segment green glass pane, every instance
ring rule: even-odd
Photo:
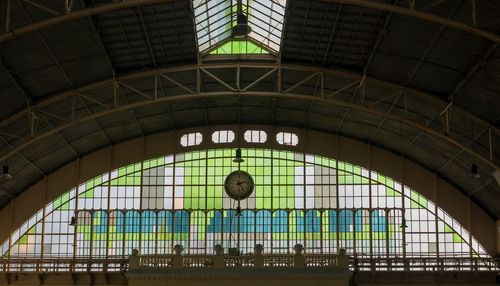
[[[444,231],[446,233],[452,233],[454,232],[452,228],[447,224],[445,224]]]
[[[402,194],[398,192],[391,188],[386,188],[386,195],[390,197],[397,197],[401,195]]]
[[[208,54],[217,55],[226,55],[235,54],[233,55],[242,54],[269,54],[270,52],[263,48],[257,45],[252,42],[244,40],[237,41],[233,40],[234,41],[229,41],[214,49]]]
[[[458,233],[454,233],[453,236],[453,242],[456,243],[460,243],[465,242],[462,238]]]

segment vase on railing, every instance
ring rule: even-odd
[[[294,263],[295,267],[301,268],[305,267],[305,258],[302,254],[303,250],[303,245],[299,244],[296,244],[293,248],[295,252]]]
[[[346,254],[346,250],[341,248],[340,248],[336,257],[336,266],[340,268],[347,269],[348,267],[348,258]]]
[[[303,249],[303,245],[301,244],[296,244],[293,248],[297,256],[298,255],[302,255]]]
[[[182,245],[178,244],[176,245],[175,245],[173,249],[175,254],[173,258],[172,265],[173,263],[173,268],[182,268],[184,263],[184,259],[182,255],[184,248]]]
[[[214,259],[214,268],[223,268],[225,267],[225,263],[223,254],[224,250],[222,245],[218,244],[214,246],[214,250],[215,254]]]
[[[263,268],[264,264],[264,260],[263,253],[264,248],[263,245],[259,244],[256,244],[254,248],[254,266],[257,268]]]
[[[129,268],[132,269],[138,269],[141,265],[139,264],[141,264],[139,252],[137,249],[133,249],[132,252],[132,253],[129,257]]]
[[[221,256],[222,254],[223,256],[223,246],[219,244],[215,245],[213,249],[214,249],[215,255]]]

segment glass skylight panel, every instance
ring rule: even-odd
[[[232,28],[237,25],[237,12],[238,0],[193,0],[193,5],[197,38],[200,52],[205,52],[231,37]],[[242,12],[248,16],[248,24],[252,30],[247,37],[255,42],[260,44],[263,48],[278,52],[280,47],[286,3],[287,0],[242,0]],[[259,53],[252,49],[235,49],[240,53]],[[233,53],[231,49],[225,48],[231,51],[222,54],[227,54]],[[216,54],[222,53],[218,52]]]
[[[193,0],[193,4],[198,43],[201,52],[223,40],[231,35],[231,8],[232,4],[231,1],[219,0]]]
[[[269,52],[263,48],[252,42],[247,40],[232,40],[221,45],[216,48],[209,53],[212,54],[219,55],[238,54],[269,54]]]
[[[252,28],[252,32],[248,35],[250,37],[275,51],[279,51],[280,47],[282,32],[286,4],[286,0],[249,0],[242,3],[246,2],[250,4],[249,11],[249,24]]]

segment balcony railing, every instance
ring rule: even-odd
[[[314,254],[296,255],[274,255],[245,255],[239,256],[221,255],[140,255],[126,259],[119,258],[115,259],[44,259],[12,258],[0,260],[0,272],[108,272],[127,271],[136,268],[174,268],[187,270],[195,268],[230,268],[234,267],[257,268],[261,267],[268,268],[284,267],[297,268],[314,268],[335,267],[339,266],[336,255],[318,255]],[[349,257],[347,260],[349,269],[353,271],[426,271],[440,272],[453,271],[499,271],[498,261],[491,258],[431,258],[427,257],[417,258],[397,258]],[[133,262],[134,258],[138,261]]]

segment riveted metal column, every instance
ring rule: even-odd
[[[406,216],[405,199],[404,192],[406,177],[405,159],[402,155],[400,158],[401,170],[401,193],[402,207],[401,212],[402,212],[401,216],[402,216],[401,220],[402,238],[402,250],[403,258],[406,258],[406,248],[407,244],[406,239],[406,230],[408,226],[407,223]]]
[[[143,242],[142,241],[142,236],[143,212],[143,192],[144,188],[143,187],[144,183],[143,170],[144,161],[145,147],[145,140],[143,135],[141,138],[141,154],[140,171],[139,202],[139,240],[138,244],[139,253],[143,255],[142,246]],[[134,169],[134,173],[136,173],[135,167]],[[150,220],[149,216],[148,218],[147,217],[148,221]],[[149,245],[146,245],[147,249]],[[134,182],[135,184],[135,180],[134,178]]]
[[[78,189],[80,177],[80,158],[77,158],[75,164],[76,164],[75,177],[75,182],[74,186],[75,190],[75,202],[74,213],[75,223],[73,233],[73,258],[74,260],[77,256],[77,251],[78,251],[77,247],[78,239],[77,241],[78,235],[78,217],[79,195],[79,191]],[[71,268],[70,271],[72,270]]]

